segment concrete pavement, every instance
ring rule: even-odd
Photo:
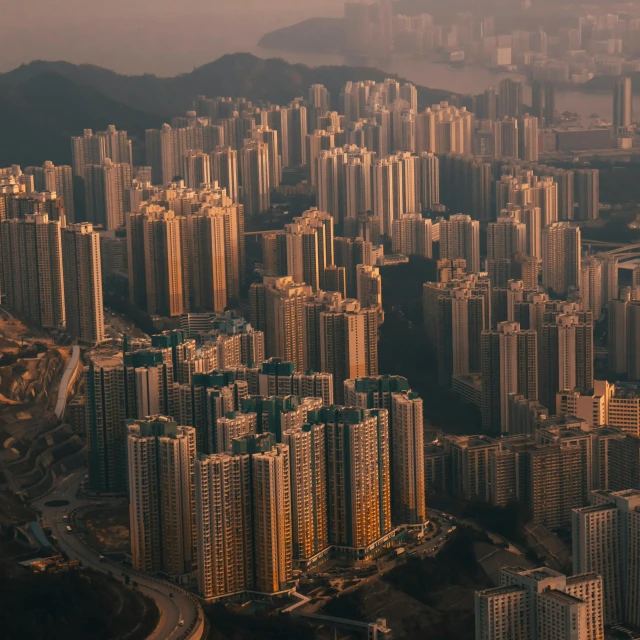
[[[72,348],[72,353],[71,358],[65,370],[60,384],[57,402],[55,410],[56,416],[61,419],[67,404],[68,388],[73,375],[79,363],[80,353],[80,347],[75,344]]]
[[[131,570],[123,565],[110,562],[100,562],[99,556],[76,536],[75,531],[68,533],[66,527],[73,526],[70,518],[68,523],[63,519],[80,507],[96,503],[96,500],[80,498],[76,496],[80,482],[86,471],[82,470],[71,475],[61,481],[53,492],[32,504],[42,515],[43,526],[51,528],[53,534],[57,539],[57,546],[71,558],[80,560],[84,566],[106,573],[111,572],[115,580],[124,582],[123,572],[138,584],[137,589],[146,596],[154,600],[160,612],[160,621],[153,634],[148,637],[152,640],[201,640],[204,629],[204,620],[201,607],[193,597],[174,585]],[[56,500],[65,500],[69,502],[67,506],[48,507],[44,504]]]

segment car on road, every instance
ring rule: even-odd
[[[70,534],[72,533],[72,529],[71,527],[67,525],[66,530],[67,533]]]
[[[181,617],[180,620],[178,622],[178,626],[182,627],[183,625],[184,627],[184,621]]]
[[[102,563],[106,562],[106,559],[104,555],[100,555],[99,557],[99,561]]]

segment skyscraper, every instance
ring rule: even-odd
[[[599,199],[600,195],[599,182],[599,169],[581,169],[574,172],[575,197],[577,205],[575,209],[574,218],[578,220],[596,220],[599,216]]]
[[[315,108],[318,115],[323,115],[330,110],[331,104],[331,97],[329,92],[323,84],[315,84],[310,86],[308,93],[308,102]],[[315,129],[315,122],[314,127]]]
[[[266,308],[265,320],[266,350],[268,356],[276,356],[293,363],[297,372],[306,370],[305,359],[305,347],[303,333],[300,328],[304,326],[303,303],[313,294],[310,286],[294,282],[291,277],[281,278],[265,277],[264,282],[264,288]]]
[[[581,261],[580,281],[579,288],[583,310],[592,312],[594,318],[599,318],[604,304],[603,291],[603,264],[601,260],[592,256],[589,256]]]
[[[338,554],[364,560],[371,556],[388,540],[392,533],[390,502],[389,443],[388,410],[374,410],[325,408],[320,411],[320,420],[327,425],[327,459],[329,483],[329,537]]]
[[[511,433],[509,405],[509,394],[522,394],[527,400],[538,401],[538,357],[537,334],[531,330],[523,331],[517,322],[500,322],[497,327],[497,331],[483,331],[481,348],[482,354],[482,412],[483,426],[486,430],[499,428],[502,433]]]
[[[604,640],[604,631],[602,590],[602,580],[600,576],[591,573],[568,577],[546,567],[527,570],[512,568],[502,568],[500,575],[500,586],[475,593],[476,637],[491,640],[505,640],[509,638],[544,638],[548,640]]]
[[[519,158],[528,162],[537,162],[539,154],[538,145],[538,130],[539,122],[538,118],[528,115],[524,115],[521,120],[519,130],[520,141],[519,142]]]
[[[201,151],[189,150],[182,158],[182,176],[184,179],[186,187],[192,189],[199,189],[202,185],[211,183],[211,160],[209,155]]]
[[[640,534],[640,492],[636,489],[615,492],[597,490],[593,493],[591,506],[573,510],[572,523],[573,545],[573,567],[575,573],[591,572],[603,576],[604,618],[607,623],[625,623],[637,626],[640,622],[640,554],[636,540]]]
[[[497,108],[497,115],[499,118],[507,116],[516,118],[520,116],[522,112],[523,100],[523,89],[521,81],[507,78],[500,81],[498,89]]]
[[[91,223],[71,224],[62,231],[62,251],[64,283],[66,324],[68,334],[83,343],[96,344],[105,341],[100,244],[98,233],[94,232]]]
[[[438,157],[431,153],[427,152],[423,152],[420,156],[420,201],[422,210],[432,211],[434,207],[440,203],[440,170]]]
[[[358,157],[350,157],[347,162],[346,173],[346,208],[345,217],[353,220],[374,210],[374,205],[375,197],[372,167],[373,161],[373,154],[368,153]],[[377,169],[376,180],[381,179],[380,172],[384,173],[383,169]]]
[[[39,192],[55,192],[57,196],[63,198],[65,207],[67,220],[70,222],[75,222],[74,196],[73,189],[73,170],[71,166],[65,165],[55,165],[50,161],[45,161],[42,167],[27,167],[24,172],[34,176],[34,189]]]
[[[375,309],[378,313],[381,324],[384,317],[382,305],[382,279],[378,268],[365,265],[358,265],[357,270],[357,299],[360,304],[362,309]]]
[[[286,110],[287,118],[287,134],[289,146],[288,153],[289,166],[295,167],[302,166],[307,164],[307,159],[305,139],[308,130],[307,119],[307,108],[299,101],[295,99]]]
[[[456,214],[450,216],[449,220],[440,220],[440,257],[452,260],[462,258],[466,260],[468,270],[473,273],[478,273],[480,269],[480,242],[479,221],[471,219],[470,215]]]
[[[291,473],[289,448],[284,444],[278,444],[269,449],[252,455],[252,480],[255,562],[255,587],[259,592],[270,593],[282,591],[289,587],[292,579],[293,555],[291,496]]]
[[[581,263],[581,232],[579,227],[572,227],[568,222],[556,222],[542,230],[542,262],[543,286],[560,296],[566,296],[570,287],[579,287]]]
[[[423,403],[417,394],[405,391],[400,393],[394,393],[391,398],[391,450],[392,454],[391,473],[393,490],[392,503],[393,522],[397,525],[403,524],[423,526],[427,519],[425,491]]]
[[[242,191],[242,196],[241,200],[247,215],[251,216],[266,211],[270,206],[270,199],[271,181],[269,169],[269,145],[265,142],[254,140],[247,140],[240,152],[240,160]]]
[[[525,224],[510,216],[500,216],[496,222],[487,224],[487,260],[502,260],[500,259],[512,260],[517,253],[526,253],[527,249],[526,242],[527,228]]]
[[[393,251],[408,256],[417,256],[429,258],[433,256],[433,239],[432,220],[423,218],[421,214],[405,214],[393,222],[393,236],[392,243]]]
[[[217,210],[213,209],[203,209],[201,213],[192,215],[187,218],[187,230],[189,242],[191,267],[190,271],[191,279],[189,286],[190,302],[189,307],[192,312],[199,312],[210,311],[223,312],[227,305],[226,246],[225,237],[225,216],[221,210]]]
[[[164,416],[152,416],[127,424],[127,453],[130,508],[132,566],[138,570],[152,573],[161,572],[176,576],[191,573],[196,562],[194,470],[196,451],[195,429],[191,427],[178,427],[172,419]]]
[[[131,184],[131,165],[127,163],[116,163],[107,158],[100,164],[84,165],[84,181],[86,214],[89,221],[106,229],[115,229],[123,225],[125,221],[125,191]]]
[[[200,453],[195,464],[195,476],[198,585],[200,594],[206,598],[215,598],[252,589],[254,584],[254,570],[252,536],[252,511],[250,465],[249,455],[235,455],[225,453],[206,456]]]
[[[336,146],[336,135],[330,126],[330,130],[322,130],[316,129],[311,133],[305,136],[306,153],[309,165],[310,182],[312,186],[318,188],[318,161],[323,151],[330,150]]]
[[[214,598],[248,590],[266,593],[277,593],[290,587],[292,576],[292,523],[289,448],[283,444],[276,444],[272,433],[241,437],[233,442],[233,454],[200,455],[196,461],[195,474],[197,518],[198,570],[199,589],[205,598]]]
[[[632,81],[630,77],[622,77],[616,79],[613,91],[613,129],[614,135],[628,130],[631,124],[633,116],[633,108],[632,104],[633,98]]]
[[[230,146],[220,146],[210,153],[211,163],[211,181],[218,183],[219,187],[224,188],[232,203],[237,203],[239,198],[238,179],[238,152]]]
[[[85,129],[82,136],[72,137],[72,155],[74,176],[84,179],[86,166],[102,164],[107,158],[117,164],[132,164],[132,144],[127,135],[127,131],[117,131],[113,125],[109,125],[106,131],[93,133],[91,129]]]
[[[162,128],[158,130],[154,129],[147,129],[145,136],[146,158],[147,163],[152,169],[152,180],[154,184],[166,185],[172,182],[176,175],[176,168],[174,158],[173,129],[167,124],[163,124]]]
[[[556,315],[543,325],[538,347],[541,351],[541,360],[540,379],[542,383],[539,391],[541,403],[554,414],[556,410],[556,395],[558,391],[577,389],[591,389],[593,385],[593,323],[591,314],[569,312]]]
[[[98,492],[121,492],[126,490],[127,481],[126,429],[125,425],[126,413],[124,374],[121,356],[111,351],[97,351],[89,353],[89,362],[84,374],[84,387],[86,414],[86,425],[89,467],[89,489]]]
[[[303,570],[324,560],[329,552],[327,496],[326,428],[323,423],[306,424],[301,428],[283,432],[283,442],[288,446],[291,466],[292,539],[294,563]]]
[[[27,215],[24,220],[14,218],[0,221],[0,245],[3,249],[2,266],[2,281],[5,304],[44,328],[57,329],[64,329],[66,325],[65,296],[62,255],[61,229],[59,221],[49,221],[47,214]]]
[[[261,141],[268,145],[269,181],[270,188],[274,189],[278,187],[282,180],[282,175],[281,158],[279,153],[278,132],[266,126],[260,126],[252,129],[251,134],[252,139]]]
[[[301,217],[296,217],[291,224],[285,225],[285,239],[287,259],[287,272],[294,280],[311,286],[314,291],[324,288],[324,272],[327,267],[333,265],[334,260],[333,219],[328,213],[312,209],[304,212]]]
[[[359,303],[354,300],[340,301],[339,297],[334,303],[316,305],[319,312],[318,321],[319,339],[315,337],[311,327],[311,320],[307,318],[306,342],[308,351],[313,344],[317,345],[320,363],[319,370],[333,375],[336,402],[341,402],[344,380],[378,374],[378,309],[361,309]],[[316,308],[309,315],[316,316]]]
[[[146,217],[143,227],[143,240],[145,264],[147,312],[153,315],[169,317],[180,316],[189,307],[189,286],[186,238],[186,218],[176,216],[174,212],[166,210],[154,205],[143,210]]]
[[[374,215],[381,220],[381,233],[388,238],[392,238],[393,228],[393,222],[401,217],[405,212],[404,180],[403,175],[403,164],[397,156],[391,156],[374,161],[373,169],[374,201],[373,205]]]

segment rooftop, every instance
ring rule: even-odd
[[[552,599],[565,604],[582,604],[586,601],[571,595],[565,592],[555,590],[551,590],[545,591],[538,597]]]
[[[505,586],[501,586],[488,589],[477,592],[478,596],[485,597],[490,597],[494,596],[507,595],[511,593],[517,593],[521,592],[524,593],[524,589],[520,586],[516,585],[509,585]]]
[[[121,352],[111,347],[105,347],[92,350],[89,354],[89,360],[95,365],[101,367],[117,367],[123,365],[123,360]]]
[[[519,567],[508,567],[503,569],[504,572],[530,578],[537,581],[541,581],[553,578],[560,578],[564,577],[564,574],[553,570],[547,567],[542,567],[531,569],[523,569]]]

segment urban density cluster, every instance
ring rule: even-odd
[[[346,54],[379,58],[395,53],[409,53],[457,63],[467,62],[492,68],[502,67],[527,72],[534,80],[556,84],[584,84],[596,76],[617,76],[640,71],[638,39],[640,34],[640,15],[637,8],[630,4],[601,8],[594,4],[576,4],[565,14],[560,6],[546,6],[526,0],[504,5],[493,15],[479,15],[477,11],[459,11],[439,20],[433,14],[404,15],[391,0],[368,0],[361,2],[345,2],[343,25],[348,36],[343,49]]]
[[[550,92],[526,114],[519,81],[507,79],[474,100],[476,113],[446,102],[420,110],[416,87],[390,80],[349,82],[335,101],[320,84],[287,106],[255,105],[241,98],[195,98],[192,111],[145,135],[146,166],[134,166],[132,139],[114,127],[72,138],[73,165],[0,169],[0,235],[3,303],[39,327],[61,332],[85,348],[84,392],[69,405],[69,419],[86,437],[89,455],[88,489],[97,494],[129,493],[133,567],[196,586],[204,598],[289,592],[298,574],[334,558],[361,563],[408,538],[425,535],[429,491],[504,507],[517,500],[536,523],[553,530],[572,529],[574,577],[547,569],[503,569],[499,587],[476,594],[477,638],[603,639],[604,623],[640,624],[640,389],[632,384],[594,380],[594,325],[608,314],[609,370],[632,381],[640,379],[640,269],[634,270],[632,286],[619,286],[616,252],[584,256],[580,224],[599,217],[599,170],[587,167],[565,170],[540,161],[540,141],[556,117]],[[481,410],[484,433],[426,441],[422,402],[407,379],[379,372],[378,337],[384,317],[382,270],[410,260],[432,263],[437,278],[423,285],[424,329],[437,361],[438,382]],[[280,229],[259,232],[262,256],[255,268],[247,269],[245,221],[268,217],[273,194],[308,196],[309,205]],[[114,339],[105,326],[103,288],[108,285],[126,293],[131,309],[153,323],[155,336]],[[616,83],[614,138],[631,130],[631,84],[625,78]],[[624,23],[631,33],[632,20],[607,26],[581,19],[583,38]]]

